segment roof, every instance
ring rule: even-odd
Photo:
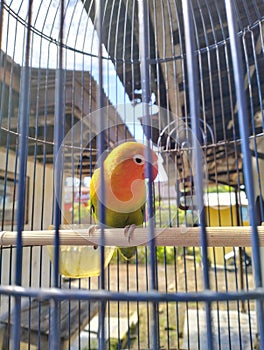
[[[212,131],[213,139],[209,137],[203,146],[206,153],[209,179],[214,182],[217,178],[219,182],[227,183],[235,186],[239,183],[243,183],[241,155],[238,122],[238,107],[236,101],[231,54],[229,43],[229,36],[224,1],[206,0],[191,0],[199,70],[198,74],[199,82],[200,119],[203,124],[205,133],[209,136],[208,129]],[[169,123],[178,118],[185,118],[189,116],[188,87],[182,5],[182,1],[178,0],[148,2],[148,16],[149,32],[147,36],[149,43],[150,90],[156,97],[156,103],[162,112],[152,116],[152,140],[156,144],[160,134]],[[103,2],[104,6],[103,11],[103,42],[132,103],[142,100],[139,52],[140,38],[138,26],[138,1],[117,1],[109,0]],[[243,66],[246,96],[248,103],[249,128],[251,134],[262,132],[262,128],[253,128],[254,113],[258,113],[261,105],[260,93],[264,91],[264,69],[257,69],[264,66],[264,57],[262,51],[263,22],[264,4],[261,0],[255,0],[253,6],[242,0],[235,0],[235,7],[243,53]],[[95,21],[94,1],[84,0],[84,6],[91,19]],[[162,146],[166,145],[167,138],[165,134],[162,141]]]

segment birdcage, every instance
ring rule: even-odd
[[[96,0],[40,1],[7,0],[0,3],[0,220],[0,349],[7,349],[214,349],[264,349],[263,270],[263,209],[264,42],[264,2],[260,0],[172,0],[168,1],[144,0]],[[115,149],[129,150],[120,162]],[[136,178],[135,171],[140,168],[140,177]]]

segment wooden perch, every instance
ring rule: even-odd
[[[251,246],[251,226],[229,226],[227,227],[206,227],[208,246],[214,247],[242,246],[241,247]],[[155,242],[156,246],[180,246],[184,247],[191,246],[200,246],[200,231],[199,227],[176,227],[174,228],[159,228],[155,229]],[[129,244],[123,229],[109,228],[104,230],[104,241],[106,246],[137,246],[148,245],[149,239],[147,228],[136,228]],[[60,245],[100,245],[100,229],[96,229],[93,234],[89,236],[88,232],[88,228],[75,228],[74,226],[70,229],[60,229]],[[40,230],[38,231],[23,231],[22,236],[23,245],[28,246],[52,245],[54,242],[55,230]],[[0,234],[0,246],[16,245],[16,231],[2,231]],[[260,246],[264,246],[264,226],[258,226]]]

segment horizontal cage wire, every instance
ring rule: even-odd
[[[43,1],[5,0],[0,3],[0,339],[0,349],[64,349],[75,350],[100,349],[243,350],[264,349],[264,291],[262,281],[264,277],[264,185],[263,181],[264,165],[264,0],[169,0],[93,0]]]

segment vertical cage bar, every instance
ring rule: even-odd
[[[233,65],[235,86],[238,109],[239,128],[241,140],[241,146],[243,157],[243,163],[246,191],[248,200],[249,216],[252,233],[251,237],[252,253],[254,268],[254,279],[256,288],[262,287],[261,264],[259,245],[259,238],[255,214],[256,212],[253,175],[250,152],[249,145],[249,128],[247,114],[246,98],[244,88],[242,62],[242,57],[240,43],[238,40],[237,33],[238,33],[234,6],[233,2],[229,0],[225,0],[226,11],[230,41],[230,46]],[[260,336],[260,349],[264,349],[264,325],[263,321],[264,317],[263,301],[257,300],[256,304],[258,325],[258,329]]]
[[[150,151],[151,127],[149,108],[149,104],[151,100],[149,69],[149,45],[148,41],[149,39],[148,16],[148,1],[142,0],[138,0],[138,10],[139,32],[139,54],[140,62],[141,84],[142,91],[143,113],[143,124],[145,129],[147,149],[146,150],[146,158],[147,160],[146,177],[151,180],[151,155]],[[148,232],[150,252],[150,286],[152,290],[157,289],[156,260],[154,238],[154,223],[153,193],[152,185],[151,181],[148,181],[147,191],[148,205],[148,215],[149,221]],[[152,303],[152,349],[159,349],[158,307],[157,303]]]
[[[191,119],[192,135],[194,167],[194,176],[197,198],[197,204],[199,213],[200,235],[202,253],[203,275],[204,289],[210,289],[209,273],[208,271],[209,267],[207,255],[207,244],[205,215],[203,195],[203,175],[202,171],[203,167],[202,160],[202,156],[200,147],[201,131],[199,127],[199,111],[198,98],[199,94],[198,89],[198,73],[197,58],[195,51],[194,31],[191,7],[191,0],[187,0],[182,2],[184,25],[184,31],[186,47],[187,72],[188,76],[188,81],[189,99]],[[207,336],[207,350],[213,349],[213,338],[211,320],[211,303],[206,301],[206,314]]]
[[[103,154],[105,149],[105,124],[103,108],[104,106],[103,75],[103,62],[102,58],[103,46],[102,48],[103,42],[103,0],[96,0],[96,17],[95,26],[97,31],[98,39],[98,71],[99,69],[98,83],[99,87],[98,88],[97,105],[99,112],[97,120],[97,131],[98,133],[96,138],[97,148],[97,156],[100,169],[100,179],[99,196],[102,200],[98,201],[99,209],[100,240],[100,269],[101,271],[99,280],[101,289],[105,289],[105,278],[104,261],[105,257],[104,242],[104,234],[105,212],[104,201],[105,191],[104,168],[104,158]],[[105,349],[105,322],[106,302],[102,300],[101,304],[101,308],[99,316],[99,349],[101,350]]]
[[[30,93],[30,52],[31,32],[30,28],[31,24],[32,8],[32,1],[29,0],[28,5],[28,9],[26,37],[26,45],[24,61],[24,65],[21,70],[20,98],[19,99],[19,142],[18,153],[19,165],[18,195],[17,222],[16,258],[15,281],[16,285],[22,285],[22,266],[23,258],[22,235],[24,229],[25,213],[25,194],[26,196],[25,188],[27,168],[28,144],[29,111]],[[21,297],[17,296],[14,301],[14,325],[12,331],[12,349],[20,349],[20,338],[21,306]]]
[[[59,274],[59,246],[60,242],[59,235],[59,230],[61,222],[61,210],[62,188],[63,165],[62,158],[62,152],[61,148],[63,139],[64,125],[64,82],[63,59],[63,33],[64,11],[64,1],[62,1],[60,7],[60,36],[59,40],[58,61],[58,67],[56,71],[56,79],[55,83],[56,87],[55,92],[55,109],[54,132],[54,192],[55,196],[54,207],[54,213],[55,237],[54,268],[54,286],[58,287],[59,282],[58,278]]]
[[[62,188],[63,182],[63,152],[61,148],[63,140],[64,132],[64,81],[63,58],[64,19],[64,0],[60,1],[59,32],[58,64],[56,71],[55,92],[54,140],[54,216],[53,218],[55,227],[54,250],[54,275],[53,284],[55,288],[59,288],[59,280],[60,242],[59,231],[61,223]],[[49,345],[50,349],[58,349],[60,346],[60,303],[56,300],[51,300],[50,327],[50,341]]]
[[[4,10],[3,6],[4,8],[4,1],[2,0],[0,2],[0,50],[2,50],[2,43],[3,27],[3,22]]]

